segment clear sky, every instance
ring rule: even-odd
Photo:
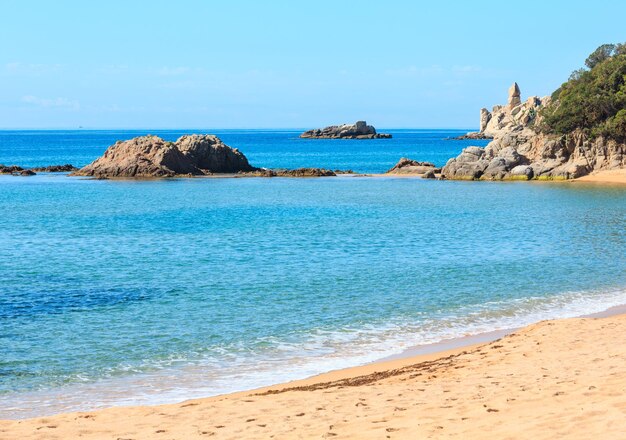
[[[505,102],[507,88],[514,80],[520,84],[523,96],[550,94],[601,43],[626,41],[626,1],[428,1],[282,1],[274,0],[64,1],[0,0],[0,128],[275,128],[309,128],[364,119],[380,128],[476,128],[480,108]]]

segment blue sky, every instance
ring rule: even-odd
[[[231,128],[314,127],[363,119],[379,127],[444,128],[471,128],[477,126],[479,108],[505,102],[508,85],[517,80],[524,96],[550,94],[601,43],[625,41],[626,2],[620,1],[428,2],[406,1],[207,1],[27,1],[2,0],[0,31],[0,128]]]

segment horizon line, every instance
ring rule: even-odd
[[[197,130],[290,130],[310,130],[310,127],[0,127],[0,131],[142,131],[147,130],[170,131]],[[477,130],[476,128],[460,127],[429,127],[425,126],[411,127],[406,126],[402,127],[381,127],[376,131],[385,130]]]

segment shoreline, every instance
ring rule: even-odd
[[[407,173],[366,173],[352,172],[354,173],[341,172],[334,176],[268,176],[248,175],[236,173],[225,173],[191,176],[153,177],[141,177],[137,178],[127,177],[113,177],[101,178],[90,176],[71,176],[66,173],[41,172],[36,173],[43,176],[52,175],[59,175],[85,180],[135,181],[154,181],[184,179],[252,179],[256,178],[269,179],[295,179],[342,178],[390,178],[413,179],[456,181],[467,182],[533,183],[585,183],[612,186],[626,185],[626,168],[615,169],[599,171],[578,178],[563,180],[556,179],[538,180],[533,179],[527,180],[484,180],[446,179],[435,178],[427,179],[423,178],[423,174]]]
[[[221,438],[266,438],[273,434],[279,438],[304,437],[377,438],[393,432],[392,438],[414,438],[419,432],[426,437],[506,438],[553,438],[562,436],[564,427],[571,429],[568,438],[589,438],[595,433],[604,433],[604,438],[618,438],[626,427],[623,417],[626,398],[620,390],[626,383],[626,372],[623,368],[626,352],[621,336],[626,328],[626,304],[584,317],[541,321],[493,340],[401,359],[388,360],[322,374],[305,379],[257,389],[164,405],[118,407],[29,419],[0,421],[0,432],[11,438],[36,439],[92,438],[97,439],[181,439],[214,437]],[[536,408],[553,404],[549,413],[537,413]],[[362,431],[367,422],[371,431]]]
[[[328,371],[300,379],[291,380],[260,387],[205,397],[185,399],[172,403],[147,404],[143,405],[119,405],[74,412],[62,412],[43,416],[23,418],[0,419],[0,425],[4,422],[19,422],[52,417],[60,417],[70,414],[97,413],[102,411],[121,410],[128,408],[155,408],[166,406],[184,405],[190,402],[205,402],[226,399],[234,397],[283,392],[290,389],[317,388],[320,384],[352,379],[391,370],[404,368],[410,365],[433,361],[441,358],[451,356],[489,344],[515,333],[543,322],[577,319],[599,319],[617,316],[626,316],[626,304],[609,307],[602,311],[594,313],[581,315],[571,318],[560,318],[538,321],[527,326],[503,329],[446,339],[433,343],[414,346],[405,349],[399,353],[383,357],[374,361],[359,365]]]

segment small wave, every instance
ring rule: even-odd
[[[456,338],[524,326],[546,319],[568,318],[597,313],[626,303],[626,288],[612,290],[579,292],[569,292],[548,297],[530,297],[500,302],[495,301],[455,310],[454,315],[444,311],[427,316],[421,315],[399,317],[390,322],[379,322],[341,330],[317,329],[291,341],[267,337],[261,349],[253,352],[238,350],[234,352],[225,351],[219,358],[211,357],[182,366],[184,359],[179,359],[176,367],[155,368],[153,364],[149,371],[102,379],[98,381],[57,387],[52,389],[0,395],[0,418],[21,418],[48,415],[61,412],[93,409],[117,405],[139,405],[171,403],[189,399],[239,391],[307,377],[329,371],[363,364],[401,353],[410,348]]]

